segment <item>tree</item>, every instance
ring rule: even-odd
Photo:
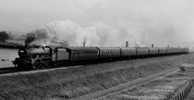
[[[1,31],[0,34],[0,40],[1,42],[5,42],[8,38],[9,40],[9,36],[7,32],[5,31]]]

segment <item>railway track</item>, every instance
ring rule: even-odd
[[[60,67],[52,68],[39,69],[39,70],[36,69],[32,70],[34,69],[29,70],[31,69],[25,70],[20,70],[14,67],[0,68],[0,76],[5,76],[9,75],[7,76],[11,75],[24,74],[28,74],[42,72],[46,72],[59,69],[65,70],[63,69],[73,69],[78,68],[83,66],[81,65],[74,65],[76,66],[63,67],[65,66]]]
[[[13,66],[8,67],[4,67],[0,68],[0,74],[4,74],[17,72],[30,71],[44,70],[48,70],[53,69],[65,67],[68,69],[69,68],[76,68],[77,66],[84,65],[101,64],[100,63],[102,64],[103,63],[117,62],[117,60],[113,61],[109,61],[97,62],[93,63],[95,62],[87,64],[86,63],[78,64],[72,64],[61,66],[47,68],[37,69],[32,69],[20,70]],[[180,55],[172,55],[170,56],[164,56],[156,57],[141,59],[143,58],[130,59],[130,61],[135,61],[144,60],[142,61],[152,59],[154,58],[155,59],[162,59],[160,58],[164,59],[162,58],[173,57],[180,56]],[[119,60],[122,61],[126,61],[126,59],[122,59],[124,60]],[[185,56],[186,55],[182,55],[181,56]]]
[[[173,69],[166,70],[162,72],[146,77],[137,79],[133,81],[128,82],[115,87],[113,87],[109,89],[101,91],[100,91],[93,93],[82,96],[75,98],[70,99],[73,100],[106,100],[102,98],[109,96],[110,95],[115,95],[121,92],[122,91],[123,91],[137,87],[142,85],[147,84],[152,81],[157,80],[169,75],[176,73],[178,70],[177,68],[173,68]]]
[[[0,74],[10,73],[14,72],[18,72],[19,70],[17,68],[13,67],[7,67],[5,68],[0,68]]]

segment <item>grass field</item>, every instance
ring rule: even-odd
[[[20,74],[8,75],[0,76],[0,99],[9,100],[25,100],[23,99],[32,100],[41,100],[68,99],[78,97],[89,93],[93,93],[99,91],[110,88],[119,84],[134,80],[138,78],[142,78],[146,76],[154,74],[170,68],[178,67],[184,63],[194,63],[194,54],[190,54],[186,55],[181,55],[175,56],[161,57],[142,59],[124,61],[120,61],[100,64],[90,65],[83,65],[80,67],[68,69],[59,69],[41,72]]]

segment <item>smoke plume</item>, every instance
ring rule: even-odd
[[[116,27],[111,26],[101,22],[95,22],[88,26],[82,26],[70,20],[67,20],[63,21],[57,21],[49,23],[43,28],[46,30],[47,30],[49,39],[52,40],[62,41],[66,41],[72,46],[82,46],[84,41],[86,42],[86,46],[125,46],[125,41],[130,41],[133,45],[137,40],[138,42],[137,37],[133,36],[134,35],[130,33],[130,31],[124,28]]]

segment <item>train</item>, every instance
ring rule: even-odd
[[[108,61],[125,59],[142,58],[146,57],[163,56],[167,55],[184,54],[189,53],[189,49],[187,48],[163,47],[158,48],[154,47],[104,47],[61,47],[41,46],[37,46],[39,47],[34,47],[22,48],[18,50],[18,58],[16,58],[13,62],[13,63],[17,68],[24,69],[37,69],[48,68],[52,67],[69,65],[76,64],[81,64],[85,63],[85,64],[89,63],[94,62]]]

